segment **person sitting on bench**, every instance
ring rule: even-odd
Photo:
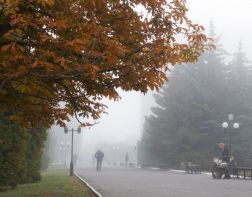
[[[221,157],[222,161],[228,163],[227,169],[225,174],[225,178],[227,179],[231,178],[230,175],[230,154],[229,150],[224,143],[219,143],[218,146],[221,150]]]

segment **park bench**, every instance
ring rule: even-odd
[[[137,167],[137,163],[135,162],[129,162],[128,165],[129,167],[133,168]]]
[[[170,164],[163,163],[159,164],[160,171],[161,170],[168,170],[169,169],[169,165]]]
[[[141,168],[145,169],[152,168],[154,166],[150,164],[146,164],[142,163],[141,165],[140,163]]]
[[[189,163],[186,167],[187,174],[188,173],[192,173],[190,174],[196,173],[194,174],[200,173],[201,175],[201,166],[199,165]]]
[[[250,167],[236,167],[236,171],[237,179],[239,179],[239,172],[243,171],[241,172],[243,172],[242,175],[243,173],[243,178],[246,179],[246,177],[249,177],[249,175],[252,181],[252,168]]]

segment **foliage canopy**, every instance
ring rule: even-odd
[[[208,48],[206,36],[202,33],[203,27],[189,20],[187,15],[186,0],[75,0],[6,0],[0,0],[0,108],[0,112],[6,114],[12,119],[27,127],[34,127],[35,123],[40,125],[49,126],[55,122],[61,125],[72,116],[98,119],[107,107],[100,101],[105,97],[116,100],[120,98],[117,92],[118,88],[127,91],[133,90],[145,93],[149,89],[157,89],[167,80],[166,73],[169,69],[169,64],[175,65],[177,63],[196,61],[199,56]]]

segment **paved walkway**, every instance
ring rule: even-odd
[[[160,171],[136,169],[135,170],[125,169],[105,169],[101,172],[97,172],[93,169],[81,169],[77,170],[78,174],[86,180],[99,192],[105,197],[248,197],[252,195],[252,180],[239,180],[235,179],[227,180],[214,180],[210,175],[200,174],[195,175],[183,173],[167,171]]]

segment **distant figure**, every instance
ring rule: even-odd
[[[129,157],[128,153],[126,153],[125,158],[125,164],[127,168],[128,166]]]
[[[104,157],[104,153],[102,151],[98,150],[95,154],[95,158],[97,159],[97,164],[96,171],[101,171],[102,161]]]
[[[78,157],[77,154],[73,154],[73,165],[76,166],[77,164]]]

